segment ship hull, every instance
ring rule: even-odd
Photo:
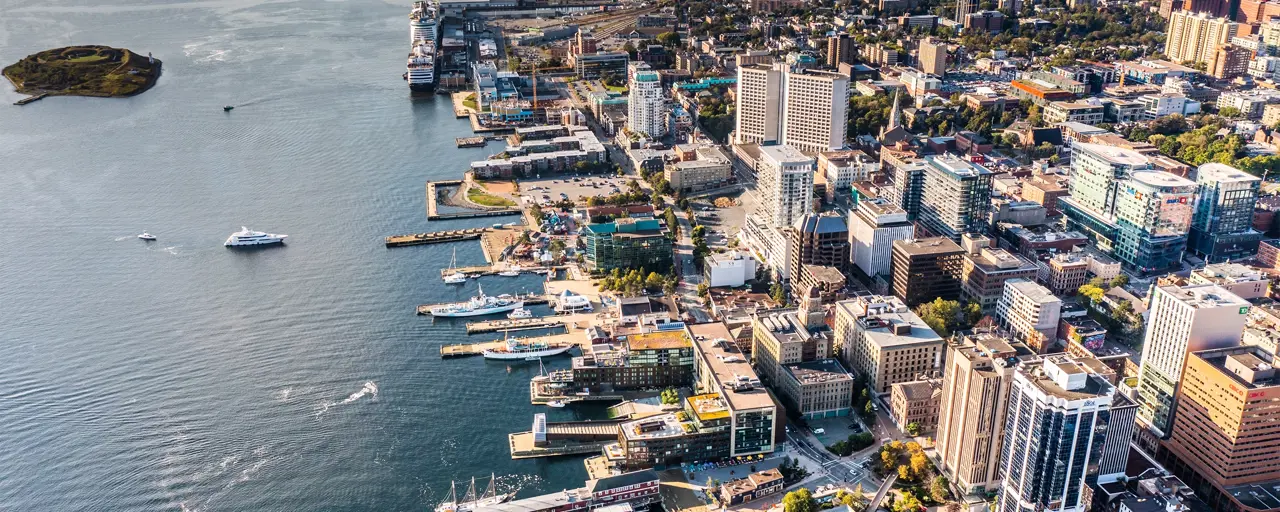
[[[536,350],[513,352],[494,350],[486,350],[482,352],[483,358],[494,360],[524,360],[534,358],[549,357],[564,354],[572,348],[571,344],[563,347],[558,347]]]
[[[507,305],[461,311],[449,311],[444,308],[432,308],[431,315],[438,317],[462,317],[481,316],[512,311],[523,306],[523,302],[517,302]]]
[[[431,93],[435,91],[436,87],[436,83],[432,82],[430,83],[410,83],[409,88],[411,91],[416,92]]]

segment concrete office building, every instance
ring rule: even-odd
[[[948,238],[938,237],[932,238],[894,241],[891,258],[892,292],[910,307],[939,298],[946,300],[959,300],[961,291],[961,278],[964,250]]]
[[[1197,198],[1192,222],[1188,235],[1188,249],[1210,263],[1250,257],[1256,253],[1262,234],[1252,229],[1253,210],[1258,197],[1261,179],[1230,166],[1216,162],[1202,165],[1196,171]]]
[[[1257,347],[1236,347],[1196,351],[1187,355],[1185,377],[1178,392],[1178,409],[1169,439],[1161,445],[1168,453],[1165,464],[1196,490],[1196,494],[1217,510],[1249,511],[1279,509],[1274,489],[1280,486],[1280,460],[1276,456],[1276,425],[1280,418],[1280,409],[1274,405],[1280,398],[1280,381],[1276,378],[1275,355]]]
[[[667,124],[663,89],[659,75],[653,71],[640,71],[635,73],[629,84],[628,109],[628,127],[632,132],[644,134],[655,139],[663,137],[667,132]]]
[[[947,67],[947,43],[944,41],[938,41],[931,38],[927,38],[919,44],[919,69],[924,72],[932,75],[941,76],[945,75]]]
[[[1029,279],[1011,279],[1005,283],[1004,292],[996,308],[996,317],[1001,326],[1009,331],[1014,339],[1025,343],[1031,348],[1040,353],[1046,353],[1056,342],[1056,334],[1061,314],[1062,301],[1046,288]]]
[[[739,66],[735,137],[735,142],[763,144],[776,142],[814,153],[843,148],[847,127],[847,115],[849,88],[849,78],[842,74],[813,70],[790,70],[786,64],[776,63],[769,65]]]
[[[942,394],[939,406],[939,420],[936,434],[938,465],[950,478],[952,483],[964,493],[975,494],[998,490],[998,472],[1004,436],[1009,393],[1012,385],[1014,372],[1019,362],[1037,360],[1038,356],[1024,345],[990,333],[975,333],[951,342],[946,348]]]
[[[834,358],[783,365],[782,381],[778,387],[781,397],[789,409],[808,419],[831,417],[849,416],[852,410],[854,387],[854,377]]]
[[[1269,276],[1259,269],[1238,263],[1217,263],[1209,264],[1202,268],[1191,271],[1188,281],[1189,284],[1213,284],[1221,287],[1245,300],[1261,299],[1267,296],[1270,281]]]
[[[1110,412],[1117,391],[1104,374],[1112,371],[1093,358],[1074,358],[1063,353],[1046,357],[1040,364],[1023,364],[1015,371],[1010,393],[1001,460],[1001,479],[998,512],[1021,512],[1031,510],[1046,512],[1084,512],[1089,509],[1085,483],[1095,479],[1103,454],[1103,449],[1109,435]]]
[[[984,236],[965,234],[962,240],[962,247],[966,250],[963,258],[961,288],[963,298],[980,304],[984,312],[989,314],[995,311],[997,303],[1005,293],[1005,283],[1013,279],[1034,279],[1038,270],[1037,265],[1024,257],[1010,253],[1006,250],[992,247],[991,240]]]
[[[1237,35],[1237,24],[1225,18],[1215,18],[1206,13],[1195,13],[1184,11],[1175,11],[1169,17],[1165,53],[1169,62],[1185,62],[1208,63],[1213,60],[1217,47],[1229,43],[1231,37]]]
[[[871,295],[838,302],[835,309],[835,337],[840,345],[844,359],[852,370],[866,377],[875,393],[887,393],[892,384],[914,381],[920,373],[938,370],[941,366],[943,340],[897,297]]]
[[[849,215],[849,228],[853,264],[867,276],[888,276],[891,271],[892,248],[895,241],[912,239],[914,235],[914,226],[908,221],[906,212],[896,205],[884,199],[876,198],[860,200],[856,209]]]
[[[783,379],[784,365],[803,362],[827,359],[831,357],[832,343],[830,332],[823,323],[825,316],[820,304],[816,304],[816,308],[773,310],[760,312],[753,317],[752,357],[761,375],[774,385],[780,385]]]
[[[742,144],[748,143],[761,144],[777,142],[781,139],[781,111],[782,71],[773,65],[759,64],[738,67],[738,74],[736,104],[735,143]]]
[[[902,208],[907,214],[909,220],[913,221],[918,218],[920,209],[920,200],[922,192],[925,172],[928,165],[922,160],[915,157],[914,153],[898,151],[885,146],[881,151],[882,169],[892,183],[884,193],[885,198]]]
[[[1249,310],[1249,303],[1217,285],[1190,285],[1186,286],[1156,286],[1151,295],[1141,361],[1142,365],[1138,376],[1139,418],[1157,434],[1162,437],[1169,432],[1176,410],[1175,398],[1179,384],[1182,380],[1186,353],[1239,345]]]
[[[729,456],[734,457],[773,452],[777,448],[775,444],[782,419],[777,405],[769,393],[761,384],[747,357],[736,346],[728,329],[722,322],[693,325],[688,327],[693,343],[695,361],[694,390],[700,393],[713,393],[722,397],[729,417],[730,437],[730,449]]]
[[[791,280],[793,288],[801,293],[817,289],[823,302],[833,301],[844,289],[846,282],[844,275],[849,265],[851,248],[849,232],[842,217],[836,216],[809,214],[800,218],[790,231]]]
[[[1178,265],[1185,247],[1196,197],[1196,187],[1193,182],[1163,171],[1152,171],[1148,158],[1129,149],[1076,142],[1072,147],[1072,171],[1069,186],[1070,196],[1059,199],[1069,228],[1084,233],[1105,253],[1116,258],[1128,269],[1144,274],[1161,271]]]
[[[969,162],[952,155],[925,156],[924,178],[921,192],[919,222],[920,227],[935,236],[943,236],[959,242],[962,233],[982,233],[988,224],[988,216],[992,208],[991,195],[993,173],[981,165]]]

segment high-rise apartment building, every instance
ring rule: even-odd
[[[761,146],[761,166],[757,176],[757,189],[761,205],[756,213],[765,218],[770,226],[780,228],[792,226],[797,220],[813,211],[813,183],[815,163],[814,158],[806,156],[794,147],[783,145]]]
[[[1110,432],[1111,409],[1117,395],[1115,386],[1107,379],[1115,373],[1094,358],[1075,358],[1066,354],[1053,354],[1041,362],[1020,365],[1014,373],[1009,399],[1001,458],[1001,479],[998,512],[1084,512],[1090,509],[1086,491],[1086,483],[1097,479],[1098,468],[1104,455],[1103,450]]]
[[[793,289],[805,294],[811,289],[817,289],[822,302],[830,302],[841,296],[847,282],[845,277],[850,259],[849,231],[843,219],[839,216],[809,214],[799,219],[790,232],[791,246],[791,281]]]
[[[840,149],[844,146],[847,130],[847,113],[849,101],[849,77],[837,73],[812,70],[785,73],[783,82],[782,143],[795,147],[803,151],[815,153]]]
[[[1196,181],[1198,193],[1193,219],[1188,236],[1188,248],[1198,256],[1210,262],[1216,262],[1249,257],[1256,253],[1262,235],[1252,229],[1253,210],[1258,197],[1261,180],[1250,174],[1221,163],[1207,163],[1197,168]]]
[[[1061,198],[1060,203],[1067,220],[1067,227],[1084,233],[1104,252],[1118,259],[1127,268],[1142,274],[1157,272],[1177,265],[1186,246],[1187,233],[1190,227],[1196,194],[1196,185],[1187,179],[1162,171],[1152,171],[1148,158],[1132,150],[1110,146],[1077,142],[1072,145],[1071,179],[1069,184],[1070,196]]]
[[[852,64],[856,62],[856,41],[847,33],[842,33],[828,37],[828,43],[826,59],[827,66],[831,68],[837,68],[841,63]]]
[[[868,276],[888,276],[891,271],[892,248],[895,241],[912,239],[914,234],[914,226],[908,221],[906,212],[896,205],[884,199],[874,198],[860,200],[857,208],[849,214],[849,225],[852,259],[855,266]]]
[[[1257,53],[1253,50],[1245,47],[1232,44],[1226,44],[1218,46],[1207,66],[1208,74],[1215,78],[1227,80],[1244,75],[1248,72],[1250,62]]]
[[[740,144],[747,143],[763,144],[777,142],[781,137],[781,96],[783,71],[778,66],[767,64],[758,64],[738,67],[736,106],[735,142]]]
[[[920,201],[927,164],[910,151],[901,151],[888,147],[881,147],[881,166],[884,171],[884,175],[889,178],[892,184],[884,189],[884,197],[905,210],[909,220],[913,221],[918,218],[920,209]],[[891,117],[890,126],[895,124]]]
[[[1178,409],[1169,439],[1162,444],[1169,456],[1166,465],[1196,490],[1198,495],[1217,510],[1273,510],[1278,507],[1272,490],[1280,483],[1280,459],[1276,455],[1276,439],[1280,416],[1280,381],[1277,377],[1275,355],[1254,345],[1191,352],[1187,355],[1185,372],[1178,394]]]
[[[631,131],[646,134],[652,138],[659,138],[667,134],[667,121],[664,103],[663,88],[658,73],[651,71],[640,71],[635,73],[629,85],[628,110],[628,127]]]
[[[1194,13],[1186,11],[1175,11],[1170,14],[1167,35],[1165,53],[1168,60],[1179,63],[1189,61],[1206,64],[1212,60],[1218,47],[1228,43],[1237,33],[1237,24],[1225,18],[1216,18],[1204,12]]]
[[[1062,301],[1046,288],[1028,279],[1017,278],[1005,282],[1003,294],[996,307],[997,320],[1002,327],[1009,331],[1014,339],[1025,343],[1034,350],[1040,353],[1047,353],[1056,341],[1056,334],[1061,314]]]
[[[993,172],[978,164],[969,162],[953,155],[926,156],[920,202],[919,226],[933,235],[946,237],[958,242],[963,233],[982,233],[989,222],[988,217],[992,207],[991,195]]]
[[[931,238],[893,241],[891,259],[892,290],[894,295],[902,299],[908,306],[913,306],[939,298],[946,300],[959,300],[961,290],[961,276],[964,251],[959,245],[947,238],[938,237]]]
[[[887,393],[893,384],[915,381],[920,374],[940,369],[944,341],[897,297],[872,295],[836,303],[834,337],[839,345],[843,357],[852,370],[866,377],[874,393]]]
[[[1187,353],[1239,345],[1250,307],[1249,303],[1219,286],[1202,284],[1185,286],[1156,286],[1151,296],[1138,381],[1139,405],[1139,418],[1155,432],[1162,437],[1169,432],[1176,410],[1175,398],[1179,384],[1184,378],[1183,371]]]
[[[849,89],[849,77],[837,73],[804,69],[791,70],[786,64],[775,63],[771,65],[739,66],[737,116],[734,139],[738,143],[767,143],[776,142],[793,146],[803,151],[817,153],[843,148],[847,129],[847,116]]]
[[[943,386],[936,437],[939,467],[948,474],[953,484],[964,493],[979,493],[998,490],[998,472],[1006,419],[1006,412],[1015,369],[1020,362],[1036,360],[1038,356],[1024,345],[990,333],[974,333],[950,343],[946,349]]]
[[[956,11],[954,20],[959,24],[964,25],[969,14],[975,13],[979,11],[979,4],[978,0],[957,0]]]
[[[924,72],[932,75],[941,76],[945,75],[947,67],[947,45],[945,41],[937,41],[931,38],[927,38],[920,42],[918,51],[919,69]]]
[[[992,247],[991,239],[980,235],[964,234],[961,244],[965,252],[963,260],[961,285],[963,298],[978,303],[986,314],[995,311],[997,303],[1005,293],[1005,283],[1013,279],[1034,279],[1039,269],[1036,264],[1021,256],[1013,254],[1006,250]]]

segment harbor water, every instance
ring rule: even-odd
[[[497,220],[426,222],[423,186],[427,180],[458,178],[468,163],[496,150],[455,148],[455,138],[471,135],[466,122],[454,119],[447,96],[414,98],[401,78],[408,52],[408,1],[138,0],[0,0],[0,66],[45,49],[73,44],[117,45],[164,60],[164,74],[155,89],[128,99],[52,97],[18,108],[9,84],[0,87],[0,468],[0,511],[155,511],[425,510],[446,494],[450,480],[497,474],[500,490],[519,489],[522,496],[580,486],[586,476],[579,459],[510,461],[506,434],[528,429],[534,413],[547,412],[552,420],[599,416],[600,411],[535,408],[528,402],[528,383],[538,364],[439,359],[440,345],[468,341],[462,319],[436,321],[413,314],[417,304],[464,299],[476,291],[476,281],[447,289],[438,276],[456,246],[460,266],[484,262],[477,242],[386,249],[383,236],[487,225]],[[242,226],[289,235],[287,246],[248,251],[227,250],[221,243]],[[484,278],[488,294],[538,291],[540,277]],[[135,238],[143,230],[159,237],[155,243]],[[548,362],[548,369],[567,366],[562,358]]]

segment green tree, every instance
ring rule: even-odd
[[[1092,284],[1085,284],[1078,289],[1078,293],[1088,298],[1092,303],[1096,304],[1101,301],[1105,294],[1105,290]]]
[[[923,509],[923,505],[917,497],[910,493],[904,493],[901,499],[895,501],[893,508],[894,512],[917,512]]]
[[[1220,109],[1218,114],[1223,117],[1230,118],[1237,118],[1241,117],[1242,112],[1237,108],[1228,106]]]
[[[948,499],[950,494],[949,489],[949,483],[946,477],[939,475],[933,479],[930,485],[930,494],[934,501],[938,503],[943,503]]]
[[[706,281],[698,284],[697,291],[697,295],[702,298],[705,299],[709,296],[709,287]]]
[[[646,278],[645,281],[644,287],[649,290],[656,291],[661,289],[664,281],[662,276],[655,272],[650,272]]]
[[[934,301],[917,306],[916,313],[923,321],[941,337],[949,337],[958,320],[958,315],[961,308],[958,301],[942,299],[938,296]]]
[[[920,435],[922,427],[918,422],[911,422],[906,425],[906,433],[911,436],[915,437]]]
[[[819,505],[807,488],[802,488],[795,491],[790,492],[785,495],[782,501],[784,512],[818,512],[820,509]]]
[[[1129,282],[1129,278],[1127,274],[1120,273],[1112,279],[1110,283],[1112,287],[1121,287],[1126,286]]]
[[[655,36],[658,43],[666,47],[676,47],[681,44],[681,40],[679,34],[675,32],[665,32]]]
[[[661,403],[665,405],[674,405],[680,402],[679,392],[675,388],[669,387],[662,391],[660,395]]]
[[[785,305],[787,302],[787,298],[784,289],[780,283],[774,282],[771,287],[770,292],[770,296],[772,300],[780,304]]]
[[[977,324],[982,319],[983,315],[981,304],[975,301],[967,301],[964,306],[964,325],[967,327],[971,327]]]

